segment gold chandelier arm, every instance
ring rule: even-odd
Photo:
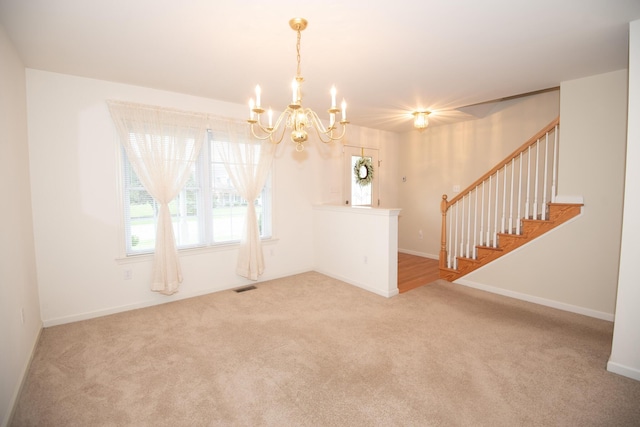
[[[269,139],[271,137],[271,133],[266,133],[266,134],[262,136],[258,135],[255,131],[254,123],[250,123],[250,127],[251,133],[256,139],[263,140]]]
[[[250,127],[252,135],[256,138],[261,140],[265,140],[269,139],[273,144],[279,144],[282,140],[285,134],[286,126],[283,127],[278,135],[278,130],[283,119],[289,115],[290,113],[289,109],[288,109],[280,115],[276,121],[275,126],[271,128],[264,126],[261,122],[260,118],[260,114],[258,114],[258,118],[254,122],[250,122],[251,126]],[[262,135],[258,135],[254,125],[257,125]]]
[[[271,135],[271,142],[275,144],[279,144],[282,140],[285,134],[286,126],[283,126],[278,137],[277,132],[280,127],[280,125],[285,118],[291,114],[289,107],[283,112],[281,113],[276,122],[270,133]],[[274,134],[277,137],[274,140]]]
[[[329,143],[329,142],[341,140],[344,136],[346,132],[346,126],[347,122],[340,122],[341,126],[342,126],[342,130],[339,136],[335,136],[334,133],[335,128],[330,130],[328,134],[326,134],[329,138],[327,141],[323,140],[321,136],[319,136],[321,141],[324,143]]]
[[[311,121],[314,127],[320,132],[324,134],[327,134],[327,130],[322,123],[318,115],[310,108],[305,108],[304,112],[306,116],[311,117]]]
[[[308,108],[305,111],[306,114],[311,117],[313,126],[321,142],[326,143],[342,139],[346,131],[346,126],[347,122],[339,122],[342,126],[342,130],[340,136],[334,136],[333,134],[337,123],[334,123],[334,127],[325,128],[321,121],[315,112]]]
[[[257,119],[255,124],[257,124],[257,125],[263,133],[268,133],[270,134],[271,132],[268,127],[263,125],[262,123],[261,116],[262,118],[262,113],[257,113]]]
[[[250,129],[253,136],[257,139],[261,140],[265,140],[269,139],[271,143],[275,144],[279,144],[283,139],[285,132],[286,127],[283,128],[279,135],[277,133],[277,128],[270,132],[266,132],[262,135],[258,135],[255,131],[254,125],[251,123]]]
[[[276,126],[272,132],[270,133],[271,139],[270,139],[273,144],[279,144],[283,139],[286,130],[286,126],[283,126],[278,137],[278,132],[279,126]],[[281,116],[281,119],[284,114],[284,112]],[[279,123],[280,119],[278,122]]]
[[[261,120],[261,115],[263,114],[257,114],[257,118],[254,122],[254,124],[257,124],[262,132],[265,133],[269,133],[269,134],[273,133],[275,129],[277,129],[281,122],[284,115],[285,115],[286,111],[282,113],[276,121],[275,125],[271,127],[267,126],[264,125]]]

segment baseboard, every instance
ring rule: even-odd
[[[327,272],[320,269],[315,269],[314,271],[335,279],[360,288],[378,295],[388,298],[392,297],[399,294],[399,290],[397,288],[394,290],[388,292],[377,289],[364,284],[339,275],[332,274]]]
[[[152,299],[135,303],[71,315],[45,320],[43,322],[43,327],[49,327],[86,320],[138,309],[159,305],[181,300],[234,289],[243,286],[277,279],[307,272],[313,270],[309,268],[299,271],[287,272],[286,274],[270,276],[265,275],[260,277],[256,282],[243,279],[231,284],[220,287],[195,290],[188,292],[181,291],[169,297],[160,299]],[[156,295],[156,293],[149,291],[151,295]]]
[[[608,361],[607,366],[607,371],[627,377],[635,380],[640,381],[640,370],[622,365],[612,361]]]
[[[210,293],[231,289],[239,286],[235,285],[228,288],[224,288],[199,292],[175,294],[169,299],[163,300],[150,300],[103,309],[50,319],[44,321],[44,327],[50,327],[87,320],[120,313],[133,310],[145,308],[203,295]]]
[[[466,279],[458,279],[452,283],[454,283],[485,291],[545,306],[582,315],[612,322],[614,321],[614,315],[607,313],[556,301],[530,295],[522,293],[477,283]]]
[[[434,259],[438,260],[440,256],[427,253],[405,249],[398,249],[398,252],[422,257],[427,258]]]
[[[40,338],[43,328],[42,322],[40,328],[31,347],[29,358],[23,367],[20,377],[20,380],[16,388],[10,401],[8,406],[9,410],[5,417],[2,421],[0,425],[2,427],[6,427],[11,425],[18,399],[21,393],[34,356],[36,348]]]

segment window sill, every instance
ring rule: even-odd
[[[234,242],[201,247],[188,248],[182,249],[178,249],[178,257],[197,255],[200,255],[206,253],[234,250],[240,247],[240,242]],[[145,253],[143,254],[138,254],[115,258],[115,260],[118,265],[152,261],[155,253]],[[262,240],[262,245],[270,245],[278,242],[280,238],[274,237]]]

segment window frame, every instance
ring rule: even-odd
[[[190,189],[197,189],[198,194],[196,206],[199,235],[198,243],[182,244],[178,241],[178,233],[176,233],[176,244],[179,252],[198,250],[213,250],[228,247],[235,247],[239,245],[241,237],[224,240],[215,240],[213,226],[214,211],[213,204],[213,184],[211,180],[212,154],[215,143],[231,143],[227,141],[215,141],[213,133],[208,130],[200,152],[194,166],[195,168],[194,175],[199,185]],[[122,231],[120,235],[124,240],[121,244],[121,258],[126,259],[154,254],[155,247],[138,250],[133,250],[132,239],[131,209],[130,197],[131,187],[131,174],[135,174],[122,145],[118,144],[120,170],[118,174],[120,183],[118,186],[120,195],[119,200],[123,207],[119,209]],[[273,186],[274,169],[272,165],[269,175],[261,192],[262,204],[262,217],[261,238],[262,242],[274,239],[273,208],[274,203]],[[175,203],[189,189],[186,184],[178,196],[170,203]],[[157,227],[157,213],[153,216],[154,228],[154,237]],[[172,222],[175,232],[176,222],[176,217],[172,214]]]

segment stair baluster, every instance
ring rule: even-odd
[[[527,150],[528,154],[527,155],[527,184],[526,193],[525,214],[525,219],[530,219],[530,191],[531,169],[531,146],[529,146]]]
[[[538,192],[539,170],[539,138],[535,144],[536,154],[535,170],[534,187],[534,193],[533,214],[532,218],[537,219],[538,217]]]
[[[547,203],[547,191],[546,193],[548,174],[548,146],[549,136],[548,132],[545,136],[545,150],[544,173],[544,178],[543,188],[546,190],[542,192],[543,198],[542,207],[543,205],[542,214],[542,220],[547,220],[547,208],[546,210]]]
[[[556,200],[556,188],[557,166],[558,142],[558,131],[559,133],[558,125],[556,125],[554,135],[554,151],[552,173],[551,199],[553,204]]]
[[[496,169],[495,190],[495,205],[494,210],[495,214],[494,219],[494,224],[492,236],[493,238],[492,246],[495,248],[498,244],[497,240],[498,232],[498,220],[499,212],[498,214],[499,198],[499,175],[500,169]]]
[[[477,257],[476,249],[477,247],[477,224],[478,214],[477,216],[478,208],[478,186],[476,186],[474,190],[475,192],[474,223],[473,241],[472,252],[471,258],[476,259]]]
[[[490,247],[491,243],[491,238],[490,240],[491,234],[491,217],[492,183],[492,177],[490,174],[488,184],[488,191],[487,214],[487,222],[486,241],[485,245]]]
[[[485,208],[484,210],[485,202],[485,181],[483,181],[482,184],[482,191],[481,206],[480,233],[479,235],[480,239],[479,244],[481,245],[485,245],[484,234],[484,216]],[[445,208],[446,210],[446,205]]]
[[[520,152],[519,157],[519,166],[518,191],[517,214],[516,229],[515,233],[520,235],[520,227],[521,223],[520,218],[522,218],[521,213],[521,202],[522,184],[521,186],[522,178],[522,159],[524,153]]]
[[[506,204],[507,196],[506,198],[507,190],[507,166],[505,163],[503,174],[503,187],[502,208],[501,231],[501,233],[505,233],[506,221]]]
[[[465,197],[464,197],[460,200],[462,201],[461,218],[460,226],[461,230],[460,247],[460,255],[464,257],[466,257],[466,255],[464,251],[465,233],[464,221],[465,205]]]
[[[511,172],[510,185],[509,210],[509,214],[508,233],[513,235],[513,207],[514,199],[513,195],[514,189],[514,172],[515,158],[513,158],[511,162]]]

